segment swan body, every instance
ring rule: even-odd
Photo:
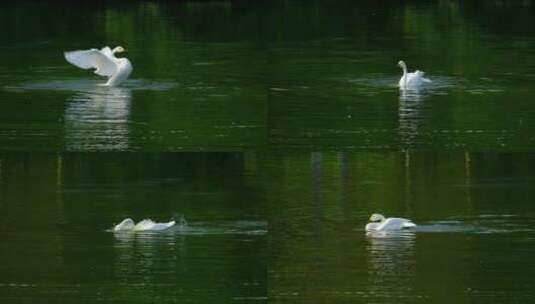
[[[113,231],[129,231],[133,229],[135,225],[134,221],[132,219],[128,218],[126,218],[120,223],[116,225],[113,229]]]
[[[113,49],[113,50],[106,46],[100,50],[93,48],[94,49],[64,52],[65,59],[70,63],[82,69],[89,69],[93,68],[95,69],[94,73],[98,75],[108,77],[108,80],[104,86],[116,86],[118,85],[127,79],[133,70],[132,64],[130,62],[127,58],[119,58],[115,57],[115,54],[125,51],[123,47],[119,46]]]
[[[165,230],[175,225],[175,221],[171,221],[166,223],[161,223],[153,222],[153,221],[149,219],[145,219],[137,223],[133,229],[135,231],[160,231]]]
[[[175,225],[175,221],[171,221],[166,223],[158,223],[153,221],[149,219],[145,219],[141,221],[136,224],[132,219],[126,218],[120,223],[116,225],[113,229],[114,232],[127,231],[161,231],[170,228]]]
[[[399,61],[398,64],[403,70],[403,74],[398,84],[401,89],[415,89],[419,88],[426,83],[430,83],[433,82],[429,79],[424,77],[425,73],[422,71],[417,70],[412,73],[407,72],[407,67],[404,61]]]
[[[370,222],[365,226],[365,230],[369,232],[382,231],[393,231],[413,228],[417,226],[411,220],[402,218],[386,218],[380,214],[372,214],[369,220]]]

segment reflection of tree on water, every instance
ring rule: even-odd
[[[65,144],[67,150],[123,150],[128,148],[129,125],[128,127],[132,95],[131,89],[125,88],[96,86],[77,93],[69,99],[65,111],[64,119],[65,131]]]
[[[314,218],[315,222],[314,224],[315,236],[319,237],[323,219],[324,216],[323,213],[322,179],[323,175],[322,165],[323,161],[323,154],[320,152],[312,152],[310,161],[311,163],[312,185],[312,189],[314,209]]]
[[[369,255],[368,269],[369,281],[369,294],[375,298],[386,298],[391,299],[401,297],[412,292],[414,288],[415,268],[414,248],[415,238],[415,234],[411,232],[385,233],[378,232],[367,235],[368,243],[367,248]]]
[[[423,94],[421,90],[400,90],[398,117],[399,123],[399,134],[402,147],[406,148],[413,147],[416,143],[418,135],[419,127],[421,120],[421,112],[422,102],[425,96]]]
[[[472,209],[472,203],[471,182],[472,184],[471,177],[471,157],[469,152],[465,150],[464,157],[465,177],[465,193],[467,206],[465,207]]]

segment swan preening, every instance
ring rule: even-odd
[[[154,222],[150,219],[145,219],[141,221],[136,224],[132,219],[126,218],[120,223],[116,225],[113,229],[114,232],[127,231],[160,231],[165,230],[174,226],[175,222],[174,220],[166,223],[160,223]]]
[[[115,47],[113,50],[106,46],[100,50],[96,49],[82,50],[64,52],[65,59],[72,64],[83,69],[88,69],[95,68],[95,74],[102,76],[107,76],[108,80],[105,86],[116,86],[126,80],[132,72],[133,68],[130,62],[127,58],[119,58],[115,57],[115,53],[125,52],[124,48],[120,46]]]
[[[404,61],[400,60],[397,64],[403,69],[403,75],[399,81],[399,85],[400,89],[417,89],[421,87],[425,83],[429,83],[433,81],[424,77],[425,72],[417,70],[412,73],[407,72],[407,66]]]
[[[402,218],[386,218],[381,214],[372,214],[369,220],[370,222],[365,226],[365,230],[369,232],[384,231],[397,231],[417,227],[411,220]]]

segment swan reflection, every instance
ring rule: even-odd
[[[422,119],[421,110],[423,105],[422,101],[424,98],[420,90],[400,90],[400,97],[398,113],[399,128],[399,132],[401,143],[404,147],[411,147],[415,145],[418,137],[419,127]]]
[[[139,276],[144,283],[154,280],[157,275],[158,270],[167,269],[175,269],[180,254],[177,255],[177,249],[183,248],[184,245],[179,237],[178,240],[174,233],[138,233],[124,232],[122,233],[114,233],[114,247],[116,252],[115,269],[117,278],[121,280],[128,280]]]
[[[399,90],[400,95],[399,98],[400,102],[420,102],[425,100],[428,94],[425,89],[417,88],[413,88],[415,89],[405,89]]]
[[[416,234],[413,232],[387,232],[383,231],[381,232],[371,232],[367,233],[368,245],[367,247],[369,255],[368,272],[370,280],[370,293],[380,297],[396,297],[394,293],[403,291],[404,293],[413,289],[413,280],[415,276],[414,247]]]
[[[67,104],[64,117],[66,149],[70,151],[89,150],[121,150],[128,149],[129,145],[129,125],[132,95],[131,89],[127,88],[94,86],[77,92],[74,96],[70,97]]]

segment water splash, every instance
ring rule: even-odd
[[[422,233],[459,233],[482,234],[526,233],[535,233],[535,219],[530,218],[517,215],[507,214],[480,214],[482,215],[452,217],[445,220],[434,221],[422,224],[417,227],[417,232]]]
[[[177,213],[171,218],[176,222],[175,226],[179,229],[184,229],[188,228],[188,223],[184,215],[179,213]]]

